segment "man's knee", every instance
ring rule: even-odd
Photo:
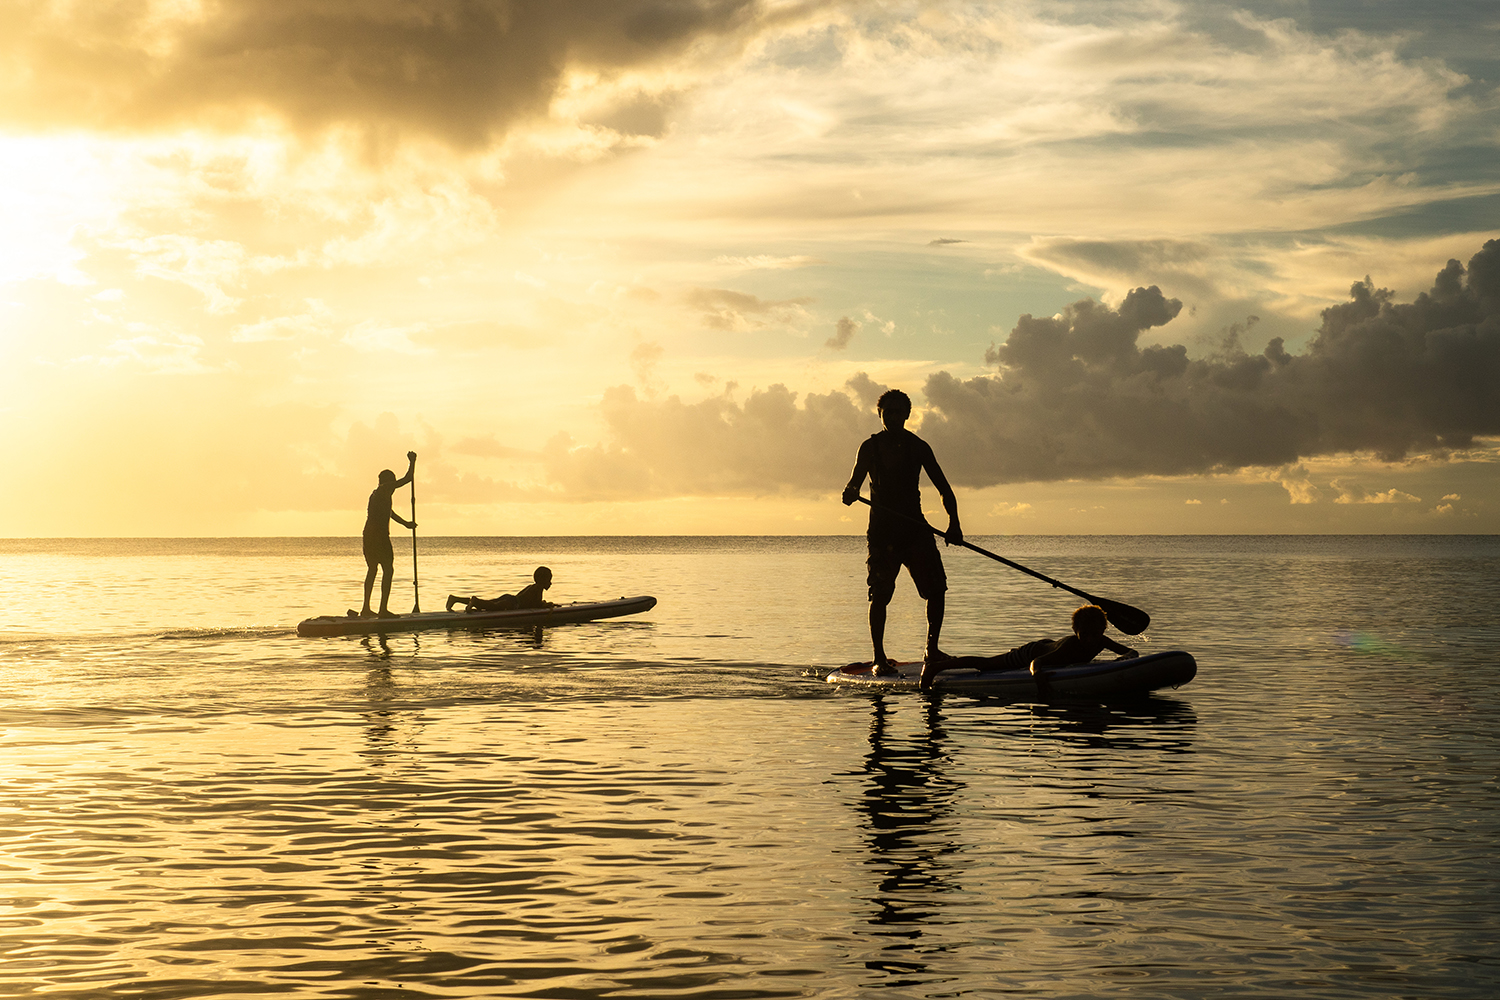
[[[944,601],[947,587],[945,580],[937,583],[928,583],[924,586],[918,586],[918,595],[931,605],[935,603],[941,606]]]

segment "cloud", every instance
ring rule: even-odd
[[[1288,493],[1292,505],[1317,503],[1322,497],[1323,491],[1312,482],[1311,473],[1304,465],[1299,464],[1294,467],[1285,466],[1267,474],[1267,478],[1280,484]]]
[[[827,264],[825,259],[805,255],[775,256],[774,255],[733,256],[721,255],[714,258],[712,263],[750,269],[792,269]]]
[[[1024,259],[1096,285],[1117,287],[1120,281],[1132,281],[1148,273],[1153,280],[1179,291],[1202,297],[1223,294],[1222,287],[1231,276],[1238,277],[1239,262],[1228,259],[1217,248],[1197,240],[1173,239],[1134,240],[1052,237],[1034,239],[1020,253]]]
[[[1371,504],[1420,503],[1422,498],[1392,488],[1384,492],[1370,493],[1358,482],[1337,479],[1332,481],[1332,486],[1340,491],[1333,502],[1339,504]]]
[[[504,348],[535,350],[548,344],[547,337],[535,330],[522,325],[483,320],[472,320],[439,325],[413,331],[410,338],[418,345],[443,350],[473,352]]]
[[[742,332],[766,326],[768,322],[789,323],[806,317],[804,306],[814,301],[808,297],[783,300],[763,300],[754,295],[731,290],[698,287],[688,291],[684,299],[690,306],[700,311],[705,325],[714,329]]]
[[[845,350],[860,327],[860,323],[846,316],[840,318],[837,323],[835,335],[825,342],[825,346],[835,350]]]
[[[500,443],[492,432],[486,435],[465,437],[456,443],[452,449],[454,453],[484,458],[537,459],[537,454],[533,451],[529,451]]]
[[[182,283],[200,292],[205,298],[210,312],[220,314],[232,312],[239,302],[224,290],[224,286],[237,284],[247,263],[247,254],[241,245],[227,241],[205,241],[182,235],[157,235],[149,237],[126,240],[122,246],[135,255],[137,274]]]
[[[942,371],[928,378],[925,390],[930,406],[921,431],[942,456],[950,479],[971,487],[1025,481],[1189,474],[1254,467],[1286,468],[1309,456],[1371,451],[1382,461],[1469,448],[1477,437],[1500,434],[1500,240],[1491,240],[1465,267],[1454,259],[1439,273],[1432,290],[1403,305],[1367,280],[1352,285],[1349,302],[1324,309],[1322,325],[1302,355],[1290,355],[1276,337],[1259,356],[1243,352],[1232,334],[1216,355],[1192,360],[1183,345],[1138,347],[1142,332],[1169,322],[1182,307],[1154,286],[1132,290],[1117,310],[1083,299],[1052,318],[1021,317],[1005,343],[986,352],[986,362],[1000,367],[999,375],[962,380]]]
[[[690,495],[765,496],[784,493],[822,495],[840,486],[858,443],[869,429],[872,416],[842,392],[805,395],[799,405],[796,393],[775,384],[736,404],[727,393],[691,404],[674,395],[659,403],[641,399],[630,385],[607,389],[600,408],[609,432],[609,444],[577,447],[567,435],[556,435],[544,448],[547,477],[571,500],[629,499]]]
[[[109,343],[106,354],[87,356],[75,359],[75,363],[91,364],[106,368],[114,368],[129,364],[141,370],[161,375],[199,375],[217,370],[202,359],[203,341],[195,336],[162,334],[155,331],[138,331],[136,336],[117,339]]]
[[[0,83],[0,115],[16,124],[74,125],[133,131],[202,123],[237,127],[248,118],[269,114],[304,132],[342,124],[432,135],[460,147],[481,147],[522,117],[544,112],[571,72],[609,76],[654,65],[703,44],[736,45],[788,13],[756,0],[518,0],[509,3],[490,0],[219,0],[215,3],[50,3],[22,0],[0,15],[0,61],[13,68]],[[638,95],[602,117],[614,128],[661,129],[661,95]]]
[[[232,331],[231,341],[235,343],[249,343],[295,339],[310,336],[327,336],[330,332],[334,318],[333,312],[321,299],[306,299],[308,310],[296,315],[275,316],[252,323],[241,324]]]
[[[967,240],[950,238],[936,238],[928,242],[927,246],[932,247],[967,243]]]
[[[932,444],[951,481],[972,489],[1007,483],[1220,473],[1249,468],[1286,488],[1292,504],[1313,504],[1325,497],[1302,460],[1318,456],[1373,453],[1386,462],[1468,448],[1480,436],[1500,436],[1500,244],[1491,240],[1465,267],[1451,260],[1430,291],[1403,305],[1366,280],[1353,284],[1350,302],[1327,309],[1317,334],[1302,355],[1289,354],[1277,338],[1260,354],[1245,353],[1232,330],[1217,353],[1193,359],[1182,345],[1139,347],[1141,332],[1170,323],[1182,307],[1153,286],[1132,290],[1116,308],[1083,299],[1051,317],[1022,316],[1006,341],[987,352],[1000,373],[963,380],[945,371],[927,377],[918,431]],[[542,449],[546,480],[562,496],[578,500],[707,495],[819,494],[836,489],[860,439],[871,430],[874,401],[886,387],[861,371],[837,391],[801,396],[778,383],[736,402],[731,383],[719,394],[694,403],[675,395],[657,399],[624,385],[606,390],[599,410],[607,428],[603,443],[582,446],[560,433]],[[1419,498],[1397,489],[1371,493],[1351,480],[1332,481],[1338,503],[1417,503]],[[700,290],[713,300],[768,305],[742,293]],[[642,345],[640,363],[654,362],[653,345]]]
[[[414,340],[426,332],[425,326],[420,324],[398,327],[371,320],[366,320],[356,324],[343,335],[341,342],[361,352],[379,353],[386,352],[409,355],[419,354],[423,349]]]
[[[657,375],[657,367],[665,352],[663,347],[657,342],[644,342],[636,345],[630,352],[629,362],[637,383],[648,396],[656,396],[665,385]]]
[[[858,372],[846,382],[846,387],[867,411],[873,411],[877,404],[879,397],[891,387],[875,381],[865,372]]]

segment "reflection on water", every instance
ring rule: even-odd
[[[1191,732],[1196,723],[1196,716],[1189,702],[1175,697],[1153,696],[1108,704],[1066,703],[1029,705],[1026,710],[1039,722],[1045,723],[1057,739],[1080,737],[1083,744],[1099,748],[1124,751],[1147,748],[1163,752],[1189,752]],[[1133,737],[1132,730],[1139,730],[1139,738]],[[1093,740],[1089,737],[1104,737],[1108,738]]]
[[[161,1000],[260,993],[329,998],[436,997],[648,998],[1057,996],[1486,998],[1499,995],[1500,881],[1492,861],[1500,827],[1500,684],[1495,667],[1500,546],[1489,540],[1025,540],[987,545],[1153,611],[1153,648],[1189,648],[1201,665],[1197,680],[1171,695],[1114,705],[1008,704],[970,697],[842,693],[803,675],[866,647],[860,540],[584,542],[434,545],[433,571],[481,583],[545,561],[578,598],[653,591],[663,602],[645,618],[533,632],[467,632],[298,640],[288,626],[303,613],[338,605],[330,580],[358,561],[357,544],[231,543],[60,543],[15,554],[16,620],[0,650],[0,995]],[[1053,632],[1074,604],[986,562],[950,558],[949,634],[957,649],[980,652]],[[82,563],[103,586],[86,622],[68,605]],[[920,602],[907,593],[892,608],[892,633],[921,635]]]
[[[876,894],[869,900],[875,908],[869,919],[880,948],[880,956],[866,961],[866,968],[891,976],[882,986],[909,986],[925,981],[930,970],[923,939],[923,925],[942,920],[943,898],[956,890],[957,868],[948,860],[958,853],[958,844],[946,837],[951,802],[964,788],[945,774],[940,699],[926,700],[923,706],[924,727],[917,733],[902,740],[888,733],[889,709],[886,696],[877,694],[871,699],[872,713],[865,767],[869,780],[861,805],[867,823],[868,865],[876,880]]]

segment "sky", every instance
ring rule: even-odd
[[[378,473],[416,450],[418,530],[440,535],[859,533],[865,514],[837,502],[860,441],[879,429],[874,398],[901,387],[916,403],[910,427],[934,445],[970,534],[1500,532],[1500,9],[1487,2],[911,2],[771,0],[9,0],[0,12],[0,421],[7,447],[0,536],[356,535]]]

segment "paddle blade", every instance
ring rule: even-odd
[[[1092,597],[1093,602],[1103,609],[1109,622],[1120,632],[1130,635],[1139,635],[1147,629],[1150,623],[1150,615],[1135,607],[1117,602]]]

